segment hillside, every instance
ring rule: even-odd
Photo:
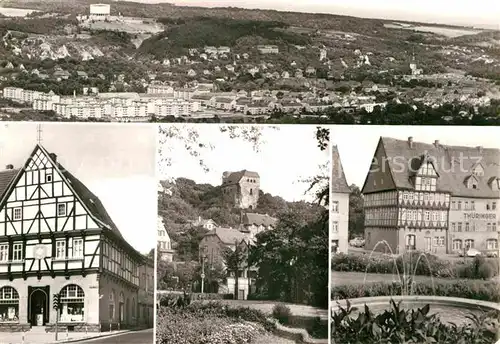
[[[171,194],[164,194],[159,197],[158,212],[163,219],[165,226],[172,240],[180,245],[185,241],[194,242],[192,254],[197,254],[196,237],[200,238],[204,231],[200,229],[190,230],[189,222],[201,218],[214,220],[219,226],[232,227],[237,227],[240,222],[241,210],[232,208],[223,203],[221,189],[220,187],[207,184],[198,184],[192,180],[183,178],[178,178],[175,183],[161,182],[165,189],[170,190]],[[306,222],[319,218],[325,209],[321,206],[305,202],[288,202],[281,198],[261,191],[258,206],[253,212],[270,215],[279,219],[282,214],[292,211],[301,214]]]

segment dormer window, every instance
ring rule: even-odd
[[[476,176],[484,176],[484,169],[481,164],[479,164],[473,168],[472,174]]]
[[[467,187],[467,188],[472,189],[478,189],[478,181],[474,175],[470,175],[466,180],[465,183]]]

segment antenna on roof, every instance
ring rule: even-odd
[[[43,138],[42,135],[43,133],[42,124],[38,124],[37,127],[37,143],[40,144],[43,142]]]

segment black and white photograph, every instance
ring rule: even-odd
[[[3,120],[139,122],[183,122],[304,124],[498,125],[500,108],[499,1],[493,0],[451,2],[447,0],[396,1],[378,0],[283,1],[159,0],[113,1],[67,0],[2,0],[0,4],[0,116]]]
[[[0,332],[1,342],[7,343],[42,344],[73,341],[84,343],[133,343],[144,344],[153,342],[154,308],[154,281],[156,197],[155,161],[156,157],[156,129],[148,126],[138,126],[13,123],[0,127],[0,163],[4,166],[0,172]]]
[[[476,343],[493,344],[500,339],[499,235],[500,169],[500,148],[497,128],[457,127],[447,131],[437,127],[378,127],[345,126],[332,128],[331,133],[334,149],[332,189],[332,217],[335,224],[332,230],[331,283],[331,343]]]
[[[312,126],[258,126],[167,125],[159,127],[159,167],[157,297],[156,341],[160,344],[191,343],[252,343],[259,344],[328,343],[328,289],[329,277],[328,212],[330,157],[328,129]]]

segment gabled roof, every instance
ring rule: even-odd
[[[337,146],[333,145],[332,149],[333,153],[332,160],[332,170],[331,191],[334,193],[350,193],[350,189],[345,177],[345,176],[341,162],[339,152]]]
[[[19,171],[19,169],[9,169],[11,170],[0,171],[0,200],[3,198],[4,194],[8,188],[10,184]]]
[[[242,224],[245,225],[255,225],[259,226],[262,225],[267,227],[268,226],[275,226],[278,220],[277,219],[266,214],[250,213],[245,213],[242,219]]]
[[[254,172],[246,170],[241,170],[243,171],[233,172],[227,172],[228,174],[223,185],[227,185],[238,184],[243,177],[257,178],[261,178],[257,172]]]
[[[488,182],[494,177],[500,177],[500,149],[495,149],[478,147],[450,146],[439,144],[431,144],[412,141],[411,146],[408,140],[402,140],[386,137],[382,137],[380,141],[383,146],[389,167],[397,189],[415,189],[411,179],[413,160],[420,160],[425,153],[432,160],[436,172],[439,176],[436,187],[437,191],[448,192],[455,196],[468,197],[498,198],[499,194],[497,190],[493,190]],[[480,162],[484,170],[484,176],[476,176],[478,183],[477,189],[468,189],[464,182],[466,178],[473,174],[473,169]]]
[[[104,227],[110,230],[116,235],[122,239],[123,237],[101,202],[98,197],[91,192],[85,185],[68,171],[59,163],[53,159],[47,150],[39,144],[37,144],[30,156],[26,161],[22,169],[12,170],[11,174],[13,174],[11,181],[4,190],[1,200],[0,207],[2,206],[6,198],[13,186],[20,178],[24,170],[28,165],[31,159],[39,148],[44,153],[47,158],[54,166],[68,186],[74,193],[77,198],[81,201],[83,207],[86,208],[91,216]],[[4,179],[8,179],[8,174],[3,172]]]
[[[217,236],[223,244],[229,245],[233,245],[236,243],[241,243],[242,241],[246,241],[247,237],[246,235],[237,230],[232,228],[227,228],[219,227],[210,232],[204,235],[207,236]]]

